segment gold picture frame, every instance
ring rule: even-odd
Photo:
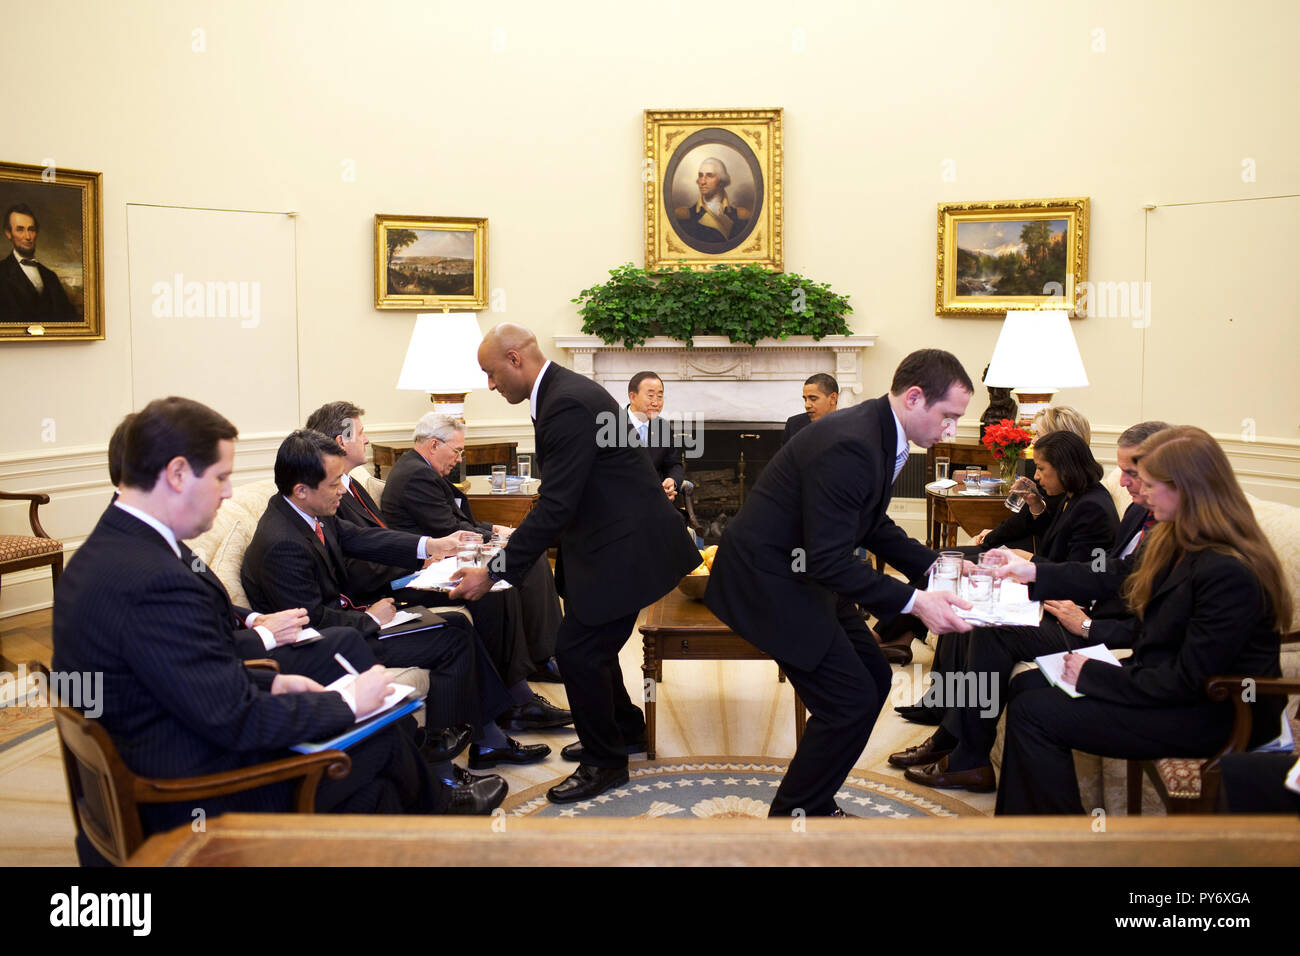
[[[401,216],[377,214],[375,218],[375,308],[383,310],[482,310],[488,307],[487,274],[487,218]]]
[[[1079,284],[1087,280],[1089,199],[1085,197],[938,204],[936,315],[1002,315],[1008,310],[1063,309],[1073,315]]]
[[[5,218],[0,240],[0,341],[45,341],[104,340],[102,205],[102,172],[15,163],[0,163],[0,214]]]
[[[645,200],[646,270],[686,263],[691,268],[756,263],[776,271],[783,269],[782,218],[782,109],[646,110],[643,173]]]

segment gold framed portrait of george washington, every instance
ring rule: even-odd
[[[646,269],[683,264],[698,268],[716,264],[737,265],[756,263],[778,271],[782,268],[782,110],[776,109],[680,110],[645,110],[645,152],[642,177],[645,185]]]

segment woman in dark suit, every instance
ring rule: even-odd
[[[985,791],[994,789],[995,779],[990,756],[1012,669],[1022,660],[1087,644],[1060,627],[1018,627],[994,626],[977,628],[968,633],[942,634],[932,671],[940,685],[957,686],[942,675],[974,674],[986,690],[982,693],[963,692],[958,700],[945,700],[939,728],[922,744],[889,756],[890,764],[905,768],[907,778],[927,786]],[[1023,558],[1056,562],[1093,560],[1097,554],[1106,555],[1113,545],[1118,519],[1110,493],[1098,483],[1104,472],[1081,437],[1069,431],[1057,431],[1040,438],[1035,447],[1035,479],[1046,494],[1060,501],[1032,556],[1026,551],[1015,552]]]
[[[1135,458],[1147,501],[1157,520],[1135,569],[1124,584],[1124,595],[1139,620],[1133,655],[1118,667],[1069,653],[1063,676],[1085,696],[1075,699],[1048,685],[1039,672],[1023,675],[1012,684],[1001,785],[996,806],[998,814],[1083,814],[1072,756],[1073,750],[1127,759],[1210,756],[1227,740],[1232,723],[1232,704],[1211,702],[1204,691],[1206,679],[1217,674],[1270,678],[1279,674],[1279,635],[1291,625],[1292,601],[1279,561],[1262,532],[1220,446],[1202,429],[1185,426],[1160,431],[1142,443]],[[1266,697],[1257,704],[1254,725],[1259,741],[1275,735],[1279,700]],[[1027,581],[1036,577],[1032,563],[1018,562],[998,573]]]

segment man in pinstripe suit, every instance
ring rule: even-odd
[[[275,759],[290,745],[339,733],[383,698],[387,685],[382,667],[364,672],[350,688],[331,693],[307,676],[246,671],[234,647],[230,609],[202,579],[182,541],[208,530],[222,501],[229,496],[236,428],[216,412],[196,402],[176,397],[153,401],[135,417],[126,434],[121,494],[102,517],[59,583],[53,617],[55,671],[103,673],[102,723],[129,768],[137,774],[165,778],[208,774]],[[447,799],[407,737],[391,726],[349,749],[354,769],[345,780],[321,783],[316,807],[333,812],[437,812]],[[207,816],[233,810],[265,812],[290,809],[290,786],[279,784],[192,805],[165,804],[144,808],[145,831],[153,832],[191,821],[199,808]],[[98,862],[88,844],[79,837],[77,846],[83,862]]]

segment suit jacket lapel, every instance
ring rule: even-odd
[[[887,510],[892,494],[892,486],[894,482],[894,468],[898,452],[898,429],[887,395],[879,399],[878,419],[880,427],[880,439],[884,464],[884,487],[881,499],[881,515]]]
[[[473,524],[477,524],[472,512],[468,496],[459,492],[455,487],[446,477],[438,476],[438,480],[441,484],[442,490],[451,504],[453,512],[460,520],[467,521]],[[460,504],[456,505],[459,498]]]

